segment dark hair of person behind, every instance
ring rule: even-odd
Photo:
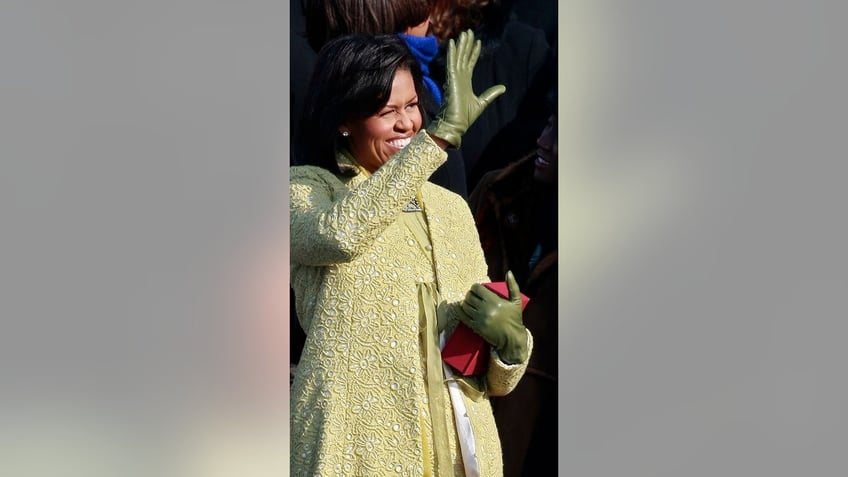
[[[435,0],[303,0],[303,9],[306,19],[306,34],[309,45],[317,52],[331,39],[348,34],[367,34],[372,35],[401,33],[410,27],[417,26],[429,18]]]
[[[336,160],[336,150],[347,142],[339,133],[339,127],[348,120],[365,118],[378,112],[389,100],[396,71],[403,68],[411,72],[418,96],[423,90],[420,66],[401,39],[395,35],[352,35],[335,39],[326,44],[319,53],[306,96],[305,105],[298,135],[295,139],[296,153],[295,164],[319,166],[335,173],[347,175],[349,171],[341,171]],[[419,109],[424,118],[423,101],[419,99]]]
[[[455,38],[463,31],[477,28],[487,20],[492,21],[487,15],[492,8],[497,9],[498,5],[497,0],[435,0],[433,10],[431,14],[431,31],[437,38],[440,43],[446,42],[448,39]]]

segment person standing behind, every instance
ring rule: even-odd
[[[490,276],[500,276],[508,270],[512,270],[522,290],[531,299],[524,311],[524,323],[535,338],[534,349],[524,377],[508,396],[492,398],[492,404],[504,454],[504,477],[547,475],[557,466],[557,345],[558,318],[557,313],[557,179],[558,145],[556,133],[556,117],[554,113],[538,138],[536,151],[502,169],[489,172],[472,192],[469,200],[480,236]]]
[[[539,131],[543,128],[547,118],[544,94],[555,86],[556,59],[554,46],[548,42],[545,32],[535,26],[516,19],[512,11],[513,3],[495,0],[436,0],[431,17],[431,31],[442,45],[461,31],[471,28],[483,44],[474,80],[476,88],[488,84],[503,84],[509,92],[508,96],[488,108],[468,131],[463,139],[462,151],[465,164],[468,190],[472,190],[483,174],[506,165],[502,158],[515,158],[532,148]],[[437,82],[444,78],[444,47],[438,57],[431,62],[432,75]],[[549,1],[546,8],[555,21],[557,4]]]

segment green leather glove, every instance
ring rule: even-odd
[[[481,284],[473,284],[458,310],[458,318],[495,348],[503,361],[509,364],[521,363],[527,359],[528,351],[526,330],[523,324],[520,291],[512,273],[508,270],[506,278],[510,299],[504,299]]]
[[[455,147],[460,146],[462,136],[488,105],[492,101],[505,92],[506,88],[502,85],[496,85],[491,87],[478,97],[474,95],[472,84],[472,74],[481,50],[480,40],[476,40],[470,29],[459,35],[458,44],[453,39],[449,40],[447,55],[446,82],[444,86],[445,98],[442,107],[435,120],[426,128],[429,134],[442,139]]]

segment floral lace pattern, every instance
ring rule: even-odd
[[[416,476],[435,475],[431,419],[425,381],[426,373],[416,284],[437,283],[444,309],[449,310],[462,300],[472,283],[487,281],[487,269],[471,214],[463,198],[425,181],[447,156],[423,131],[403,150],[371,175],[340,178],[323,169],[307,166],[291,168],[291,277],[297,300],[297,312],[308,335],[291,392],[291,476]],[[475,430],[482,475],[501,476],[501,451],[488,397],[464,399]],[[523,375],[525,364],[507,365],[493,357],[486,379],[491,392],[507,393]],[[429,231],[428,241],[401,224],[398,216],[419,190]],[[458,476],[463,473],[454,429],[449,434],[452,463]],[[443,386],[444,418],[453,423],[447,388]],[[339,161],[351,160],[340,154]]]

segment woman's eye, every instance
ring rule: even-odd
[[[388,110],[381,113],[380,112],[380,117],[385,117],[389,115],[394,113],[396,111],[392,110]]]
[[[411,103],[406,106],[407,109],[412,109],[417,107],[418,105],[418,103],[416,102],[412,103]]]

